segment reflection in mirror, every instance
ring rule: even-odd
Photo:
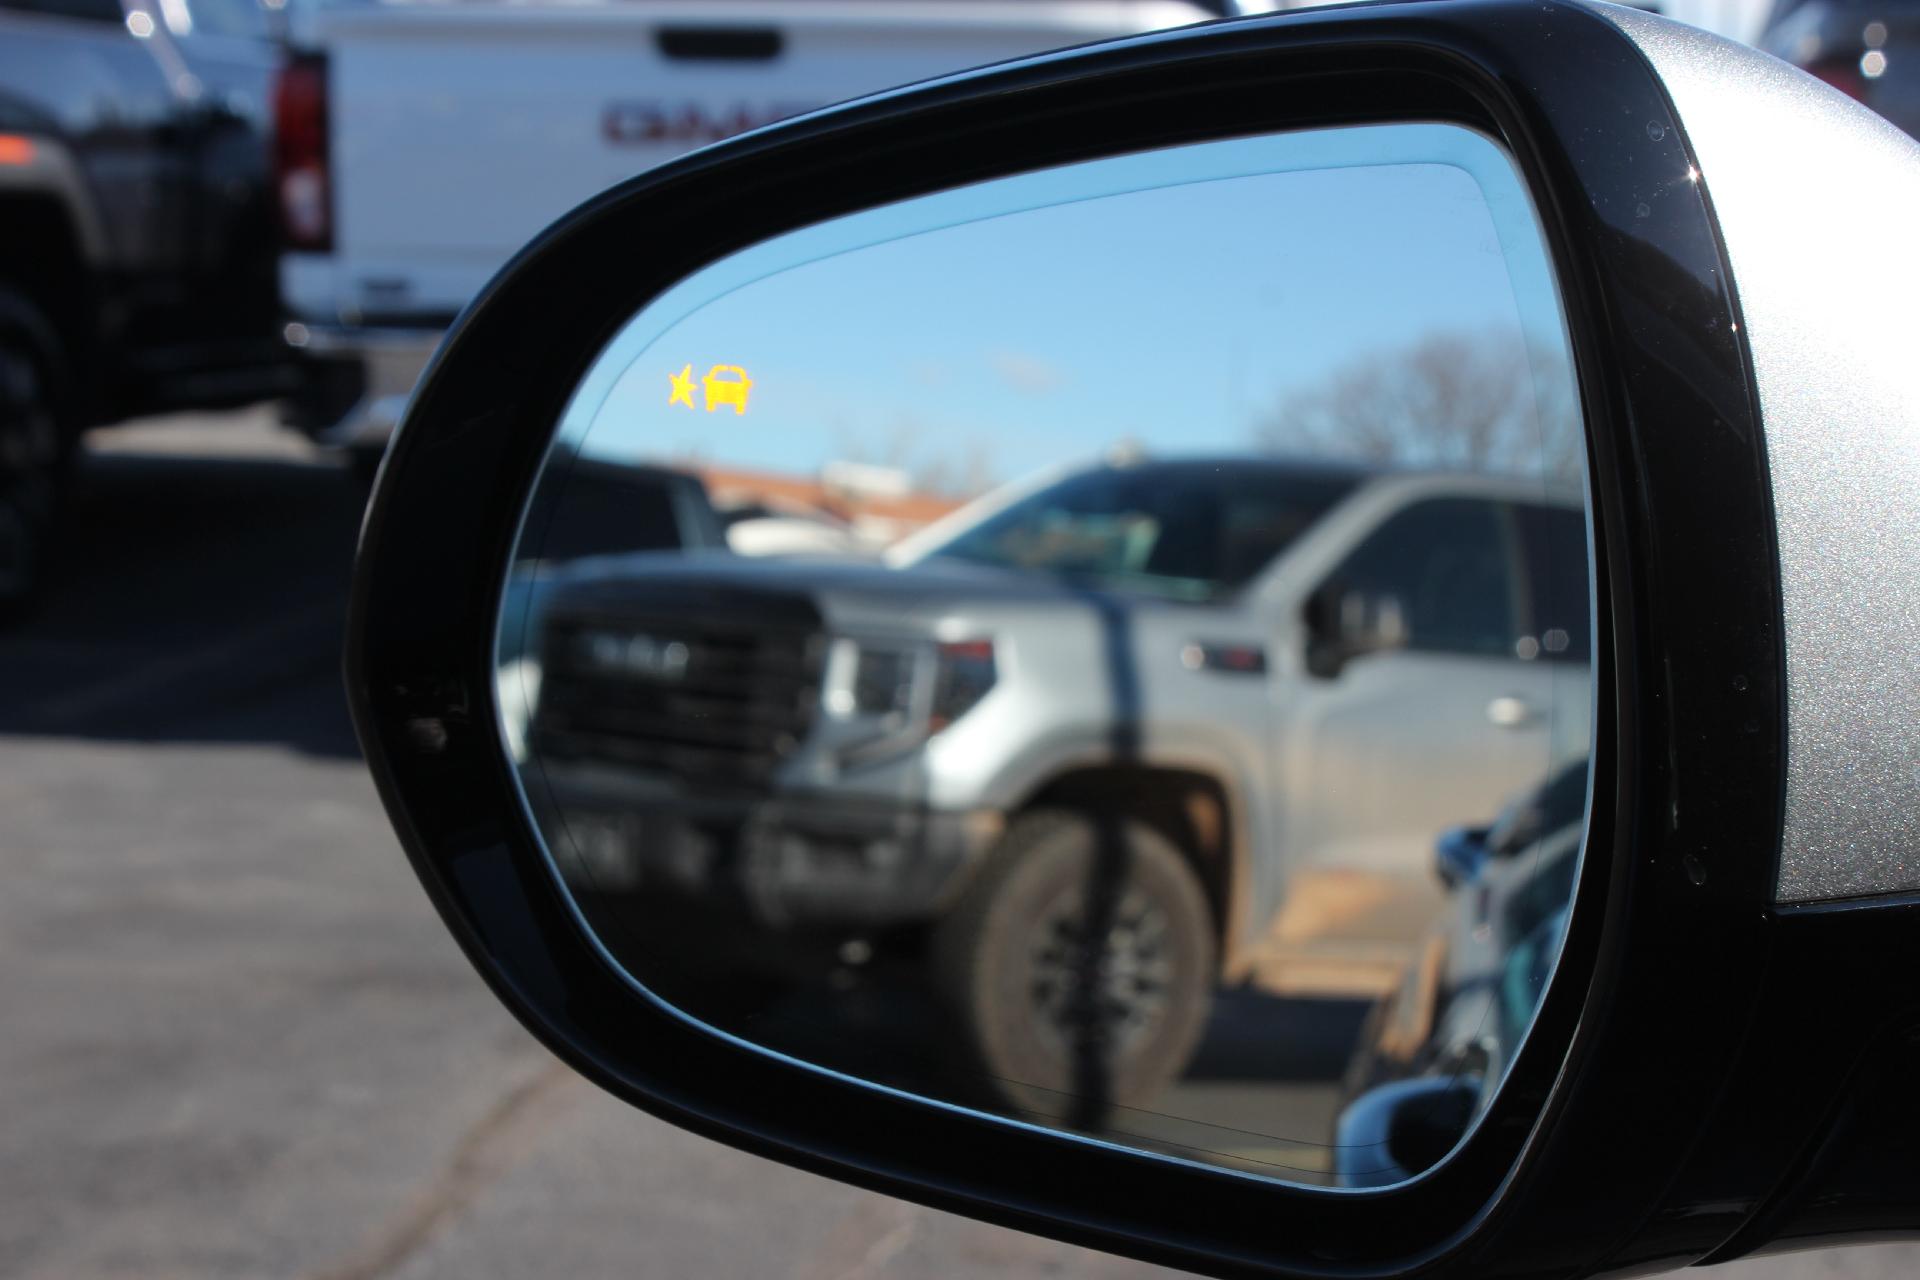
[[[1582,424],[1558,293],[1526,188],[1497,144],[1459,126],[1409,123],[1244,139],[1117,157],[954,190],[803,229],[713,264],[646,305],[597,359],[565,412],[508,572],[498,645],[501,724],[533,819],[584,922],[633,982],[684,1015],[759,1048],[890,1088],[1181,1158],[1296,1181],[1376,1187],[1428,1169],[1470,1131],[1526,1033],[1558,953],[1585,833],[1593,648]]]

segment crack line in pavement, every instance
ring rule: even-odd
[[[392,1273],[438,1235],[443,1228],[476,1200],[481,1192],[510,1167],[525,1148],[512,1140],[523,1135],[540,1104],[577,1077],[565,1064],[553,1060],[502,1095],[484,1115],[461,1136],[444,1166],[411,1200],[409,1204],[344,1261],[309,1272],[309,1280],[377,1280]]]
[[[897,1226],[874,1242],[858,1264],[845,1274],[845,1280],[860,1280],[877,1275],[907,1246],[914,1232],[914,1222],[910,1219]]]
[[[831,1228],[801,1273],[806,1280],[868,1280],[882,1273],[891,1261],[911,1242],[923,1212],[911,1203],[864,1192],[853,1208]]]

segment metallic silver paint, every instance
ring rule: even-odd
[[[1920,331],[1912,311],[1920,290],[1920,144],[1831,88],[1768,55],[1638,11],[1597,4],[1592,6],[1636,41],[1666,84],[1715,204],[1755,366],[1778,531],[1787,667],[1788,765],[1776,900],[1797,902],[1920,889],[1920,377]]]

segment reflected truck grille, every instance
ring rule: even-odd
[[[764,786],[806,735],[816,712],[824,652],[817,615],[779,616],[763,602],[758,611],[732,603],[715,611],[601,608],[558,615],[549,620],[543,657],[543,687],[533,733],[540,752],[548,757],[616,765],[720,790]]]

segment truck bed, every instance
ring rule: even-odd
[[[1173,0],[569,0],[532,3],[491,0],[328,3],[310,13],[304,37],[329,58],[334,251],[290,258],[285,282],[294,311],[319,320],[433,322],[457,311],[522,243],[583,199],[677,154],[772,120],[859,94],[1033,51],[1205,19],[1210,6]]]

